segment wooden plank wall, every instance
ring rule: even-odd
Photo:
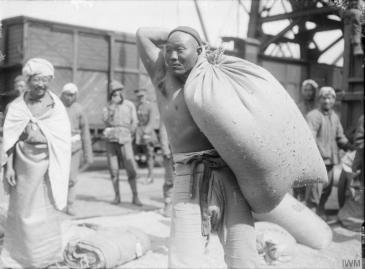
[[[136,102],[134,90],[139,87],[146,87],[149,92],[149,99],[155,102],[155,97],[152,85],[140,61],[138,56],[134,38],[129,35],[115,33],[99,30],[90,29],[74,26],[67,26],[55,23],[48,23],[41,21],[36,21],[28,20],[26,40],[27,44],[25,52],[25,59],[36,57],[41,57],[50,61],[55,67],[55,78],[51,85],[53,90],[56,94],[60,93],[64,84],[69,82],[73,82],[77,84],[79,88],[79,102],[84,105],[86,111],[92,128],[101,128],[103,125],[101,117],[102,109],[107,103],[108,96],[108,84],[110,80],[115,79],[121,82],[125,85],[126,93],[126,98]]]
[[[22,45],[23,35],[23,25],[21,24],[12,24],[7,27],[5,35],[6,41],[5,47],[6,53],[6,57],[4,63],[8,65],[18,63],[22,61],[23,49]]]
[[[72,31],[62,31],[58,29],[53,29],[51,25],[47,25],[36,23],[29,23],[27,35],[27,46],[25,49],[25,54],[26,56],[25,61],[31,58],[36,57],[42,57],[50,61],[56,67],[72,67],[73,44],[72,39],[73,41]]]
[[[306,68],[304,65],[287,63],[280,62],[269,60],[261,60],[261,66],[265,68],[271,72],[278,81],[282,84],[289,94],[294,100],[297,104],[301,99],[300,89],[301,87],[301,82],[303,79],[303,74]]]

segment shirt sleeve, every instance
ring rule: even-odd
[[[88,121],[83,109],[80,109],[80,123],[81,137],[83,149],[83,152],[85,160],[88,163],[92,163],[93,159],[92,146],[91,138]]]
[[[336,141],[339,147],[344,148],[345,145],[348,144],[349,141],[348,140],[344,133],[342,125],[338,117],[336,115]]]
[[[108,123],[108,115],[109,117],[108,113],[108,109],[109,108],[105,107],[103,109],[103,119],[104,123]]]
[[[132,132],[136,132],[135,131],[138,125],[138,119],[135,105],[131,102],[130,105],[131,103],[131,112],[132,116],[131,123],[131,128]]]

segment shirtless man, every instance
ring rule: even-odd
[[[169,253],[169,268],[195,268],[203,266],[204,236],[208,236],[211,228],[217,231],[225,253],[225,258],[228,268],[256,268],[258,259],[256,251],[255,235],[252,218],[248,204],[242,195],[232,172],[218,155],[207,138],[199,129],[192,118],[184,100],[183,88],[187,78],[202,52],[202,43],[198,34],[194,29],[187,27],[179,27],[171,31],[160,28],[140,28],[137,32],[137,45],[140,57],[155,87],[161,117],[166,127],[175,165],[176,176],[173,193],[171,231]]]

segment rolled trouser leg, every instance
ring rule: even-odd
[[[119,203],[121,201],[119,185],[119,170],[113,170],[111,179],[114,191],[115,197],[113,203]]]
[[[250,208],[247,201],[243,196],[239,186],[233,173],[229,168],[225,168],[213,172],[214,179],[213,192],[213,196],[222,197],[217,199],[219,201],[225,201],[219,207],[223,208],[223,216],[222,225],[218,231],[219,237],[224,249],[225,261],[227,265],[228,269],[243,268],[257,268],[259,262],[259,258],[256,247],[256,235],[254,227],[254,223]]]
[[[254,218],[260,221],[268,221],[279,225],[285,229],[300,243],[316,249],[321,249],[328,246],[332,239],[332,232],[327,223],[326,223],[312,211],[287,193],[278,206],[268,213],[261,213],[259,214],[253,213]]]
[[[318,207],[318,214],[325,214],[325,205],[332,191],[333,183],[333,165],[329,165],[331,166],[326,166],[327,170],[328,178],[328,183],[324,185],[320,199]]]
[[[168,265],[169,268],[197,268],[206,266],[204,259],[204,252],[205,242],[201,229],[201,212],[197,197],[193,200],[191,199],[190,184],[190,174],[186,175],[177,175],[175,178],[175,183],[172,196],[172,215],[170,235]]]
[[[127,174],[128,178],[128,181],[133,195],[132,202],[134,204],[138,206],[142,206],[142,204],[138,196],[137,184],[136,180],[137,176],[137,165],[134,158],[134,155],[131,143],[127,143],[125,144],[124,144],[121,150],[122,157]]]
[[[152,179],[153,177],[154,159],[154,146],[152,142],[148,142],[146,146],[147,148],[147,159],[148,173],[147,178],[148,178]]]

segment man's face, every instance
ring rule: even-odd
[[[198,59],[198,46],[199,48],[197,41],[193,37],[188,34],[181,32],[174,32],[169,38],[166,45],[165,60],[168,67],[172,72],[175,76],[181,76],[189,73],[196,63]]]
[[[335,102],[335,98],[334,96],[330,94],[326,94],[326,95],[321,96],[319,100],[320,105],[323,110],[328,111],[332,109],[333,109]]]
[[[25,81],[19,80],[20,81],[16,81],[14,84],[14,90],[19,92],[21,95],[26,89],[26,85]]]
[[[303,87],[302,92],[304,100],[309,101],[310,101],[314,100],[315,96],[315,89],[312,85],[308,84],[307,84]]]
[[[76,93],[64,92],[63,92],[61,96],[61,99],[65,106],[68,107],[72,105],[76,100]]]
[[[122,102],[123,98],[122,92],[121,90],[117,90],[116,92],[115,90],[111,96],[111,103],[114,104],[118,104]]]
[[[51,78],[48,76],[44,76],[37,75],[30,77],[28,81],[28,86],[30,93],[33,97],[40,97],[44,96],[44,95],[47,90],[48,89]]]

